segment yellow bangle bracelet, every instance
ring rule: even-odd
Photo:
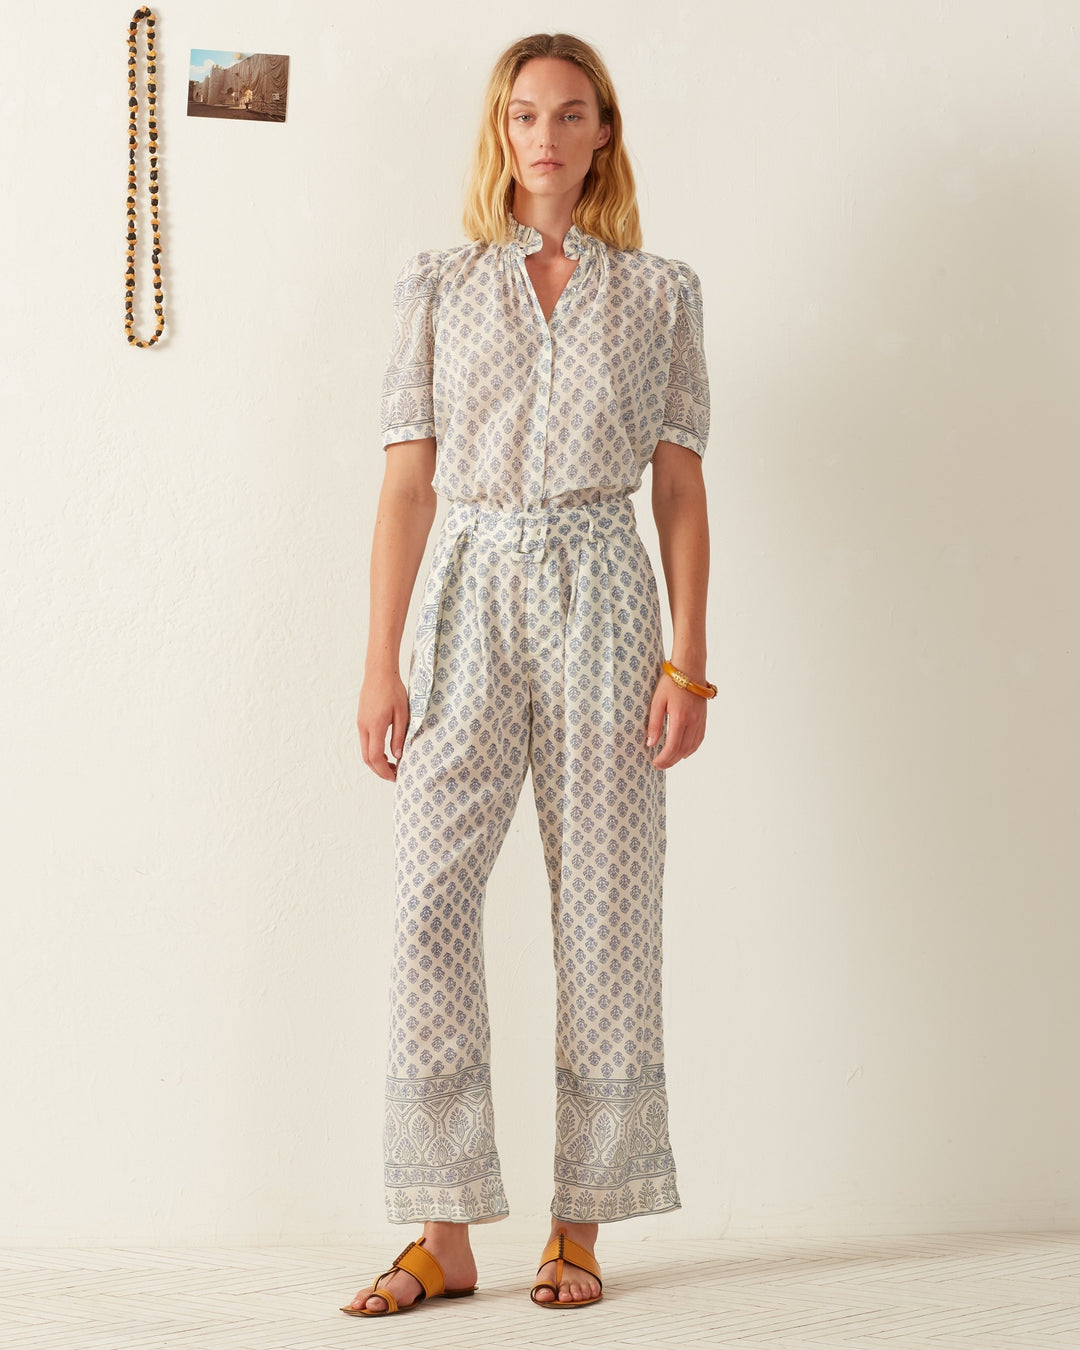
[[[678,686],[704,698],[710,699],[716,696],[718,691],[716,685],[706,681],[704,686],[691,680],[686,674],[673,666],[666,658],[663,662],[663,670]]]

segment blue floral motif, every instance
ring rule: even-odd
[[[711,421],[700,278],[689,264],[638,249],[618,250],[572,225],[564,241],[564,253],[578,264],[549,318],[544,317],[524,259],[542,246],[540,232],[511,218],[509,244],[469,244],[417,253],[403,264],[393,289],[394,334],[384,374],[381,405],[382,445],[435,436],[438,452],[433,487],[446,499],[476,501],[501,510],[530,510],[549,505],[575,505],[636,491],[659,439],[670,441],[704,455]]]
[[[409,724],[395,782],[394,833],[396,892],[384,1122],[385,1209],[391,1222],[500,1220],[509,1214],[496,1142],[482,932],[486,887],[529,771],[549,881],[556,982],[554,1216],[605,1223],[681,1207],[668,1126],[662,1015],[662,883],[666,840],[665,775],[651,764],[663,744],[645,747],[648,710],[665,651],[656,578],[630,500],[660,439],[703,455],[710,427],[700,282],[688,264],[638,250],[615,250],[572,225],[562,247],[577,264],[550,317],[543,314],[524,261],[543,244],[539,232],[513,219],[510,243],[423,252],[406,261],[394,285],[395,336],[383,383],[382,444],[435,437],[434,490],[451,502],[427,574],[408,668]]]
[[[394,787],[398,894],[385,1121],[386,1214],[397,1223],[426,1218],[491,1222],[508,1214],[495,1137],[481,934],[486,883],[530,767],[551,891],[557,981],[555,1215],[578,1221],[611,1221],[680,1207],[667,1124],[661,997],[662,866],[665,848],[665,780],[644,744],[648,706],[664,657],[657,586],[628,495],[593,504],[514,513],[455,501],[440,532],[415,638],[410,685],[410,727]]]

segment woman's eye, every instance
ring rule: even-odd
[[[514,115],[513,120],[521,121],[529,118],[533,115],[521,113],[521,114]],[[566,118],[576,120],[581,120],[581,115],[577,114],[565,114]]]

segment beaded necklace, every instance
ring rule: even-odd
[[[129,155],[127,209],[127,264],[125,276],[125,330],[129,343],[140,348],[153,346],[161,336],[165,325],[161,284],[157,170],[156,71],[154,41],[154,16],[149,8],[143,7],[135,11],[128,30],[129,67]],[[146,19],[147,118],[149,149],[149,181],[153,243],[152,258],[157,326],[154,335],[146,340],[138,339],[133,332],[133,304],[135,288],[135,250],[137,239],[135,202],[136,192],[136,117],[138,106],[136,91],[137,38],[138,24],[142,19]]]

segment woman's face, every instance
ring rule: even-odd
[[[519,71],[513,85],[507,110],[507,132],[513,157],[512,171],[515,181],[529,192],[541,196],[580,195],[580,187],[591,165],[594,150],[608,142],[611,126],[600,124],[596,94],[589,76],[572,62],[560,58],[540,57],[528,60]]]

